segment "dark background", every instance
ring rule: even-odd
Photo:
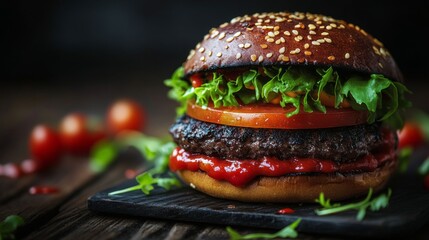
[[[158,121],[161,117],[174,118],[174,104],[166,98],[167,89],[162,83],[185,59],[189,51],[208,31],[211,27],[216,27],[236,16],[266,11],[300,11],[324,14],[356,24],[383,42],[395,58],[406,78],[408,86],[414,93],[410,98],[416,102],[416,106],[428,110],[426,96],[428,88],[427,69],[429,65],[426,35],[429,21],[426,4],[422,0],[401,1],[401,5],[389,1],[336,1],[330,0],[318,1],[302,0],[244,1],[240,0],[196,1],[187,0],[183,1],[85,1],[81,0],[61,1],[10,1],[6,4],[2,24],[4,68],[0,92],[0,110],[11,115],[9,122],[36,115],[42,121],[54,121],[64,114],[71,111],[81,111],[101,115],[109,103],[118,98],[125,97],[133,98],[141,102],[147,109],[150,122]],[[149,132],[157,134],[164,130],[149,129]],[[8,122],[2,118],[0,124],[7,126]]]

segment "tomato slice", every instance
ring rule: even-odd
[[[257,128],[286,129],[307,129],[328,128],[346,126],[351,126],[366,123],[369,114],[365,111],[357,111],[350,108],[342,109],[338,109],[327,107],[325,113],[317,111],[310,113],[301,111],[299,114],[289,117],[285,114],[295,110],[294,108],[282,108],[281,106],[273,104],[257,104],[243,105],[235,107],[224,107],[214,108],[212,104],[206,107],[200,106],[188,100],[187,110],[187,114],[191,117],[202,121],[225,125],[242,127]]]

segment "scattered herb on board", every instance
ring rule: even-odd
[[[373,192],[372,188],[370,188],[368,194],[365,199],[359,202],[342,205],[338,203],[331,204],[329,199],[325,199],[323,192],[320,194],[319,199],[314,200],[324,208],[315,210],[316,214],[320,216],[324,215],[328,215],[350,210],[357,210],[358,212],[355,218],[359,221],[362,221],[366,214],[368,207],[372,211],[377,211],[388,206],[390,198],[392,192],[390,188],[388,189],[387,193],[381,194],[375,198],[371,199]]]
[[[301,221],[301,219],[300,218],[295,221],[289,225],[279,231],[275,233],[270,234],[268,233],[253,233],[245,235],[242,235],[228,226],[226,229],[229,235],[231,240],[248,239],[264,239],[285,238],[295,238],[298,236],[298,232],[295,230],[298,226]]]
[[[167,190],[171,189],[173,187],[180,187],[181,183],[173,174],[169,173],[167,175],[169,158],[171,153],[176,146],[174,142],[167,140],[151,137],[141,134],[137,134],[122,140],[122,144],[134,147],[141,152],[144,157],[149,163],[153,164],[152,168],[136,176],[137,185],[109,193],[109,195],[113,195],[120,194],[132,191],[140,190],[147,195],[154,189],[154,184]]]
[[[1,223],[0,221],[0,240],[13,239],[15,239],[15,232],[19,226],[23,225],[24,223],[24,219],[21,217],[17,215],[9,215],[11,216],[7,216]]]

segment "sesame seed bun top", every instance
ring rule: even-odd
[[[229,23],[225,23],[216,28],[212,28],[204,38],[190,53],[184,65],[186,76],[198,72],[214,70],[221,68],[282,65],[324,66],[332,66],[337,68],[350,70],[367,74],[378,73],[397,81],[402,81],[403,77],[392,56],[381,42],[357,26],[341,20],[337,20],[327,16],[307,13],[295,13],[282,12],[278,13],[257,13],[250,16],[246,15],[232,19]]]

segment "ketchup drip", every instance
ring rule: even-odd
[[[217,180],[225,180],[238,187],[244,186],[256,177],[260,176],[279,177],[287,174],[302,173],[333,173],[338,172],[343,173],[359,171],[368,172],[373,171],[387,161],[395,158],[395,138],[393,133],[389,131],[383,131],[383,137],[384,141],[381,147],[372,153],[364,156],[354,162],[346,163],[339,163],[329,160],[313,158],[301,158],[295,157],[290,159],[280,160],[275,157],[264,157],[260,159],[242,159],[238,160],[232,159],[222,159],[215,157],[199,154],[192,154],[179,147],[175,149],[170,157],[170,169],[173,171],[182,170],[199,171],[204,171],[211,177]]]

